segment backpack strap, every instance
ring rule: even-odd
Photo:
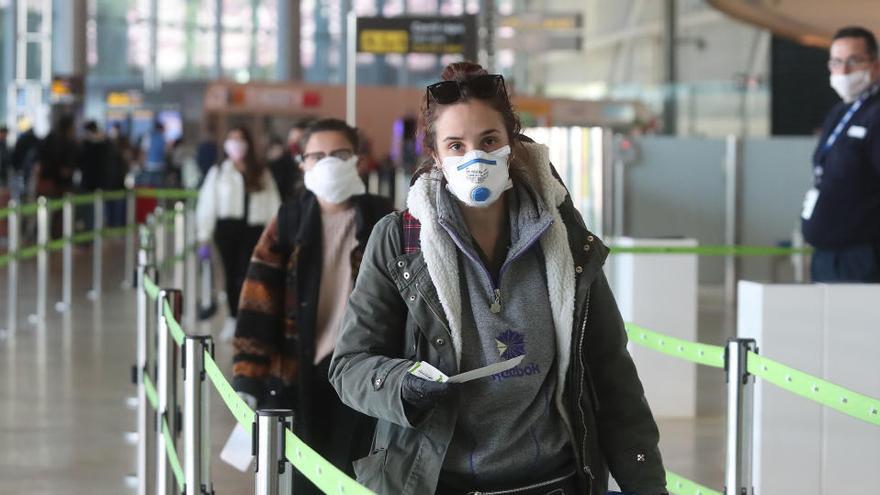
[[[403,250],[404,254],[412,254],[420,251],[420,236],[421,224],[415,217],[411,215],[408,209],[402,212],[402,232]]]

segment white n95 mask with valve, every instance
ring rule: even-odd
[[[495,202],[505,190],[512,188],[512,182],[510,178],[508,160],[510,153],[510,146],[505,146],[489,153],[479,150],[473,150],[462,156],[456,156],[443,158],[442,163],[443,173],[447,181],[447,188],[455,197],[468,206],[475,207],[487,207]]]

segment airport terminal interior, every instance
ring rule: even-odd
[[[868,0],[0,0],[0,494],[278,494],[759,495],[877,493],[880,488],[880,59],[880,8]]]

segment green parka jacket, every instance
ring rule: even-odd
[[[452,438],[459,409],[455,398],[441,402],[414,425],[409,421],[401,396],[401,385],[405,372],[415,361],[426,361],[450,376],[457,374],[461,345],[460,298],[455,247],[437,223],[434,199],[442,177],[437,171],[419,177],[408,195],[408,211],[420,224],[420,249],[405,249],[404,230],[412,226],[403,220],[405,213],[393,213],[380,220],[370,238],[330,367],[330,379],[344,403],[378,420],[370,455],[354,463],[358,481],[379,494],[425,495],[434,493],[448,445]],[[609,250],[587,230],[563,185],[554,175],[546,146],[523,142],[525,159],[519,161],[519,180],[529,180],[548,205],[555,205],[554,222],[541,239],[556,333],[558,381],[555,402],[570,432],[584,494],[605,495],[609,471],[625,492],[646,495],[666,494],[665,474],[658,446],[659,434],[628,351],[624,325],[602,269]]]

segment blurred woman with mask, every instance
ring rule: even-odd
[[[234,333],[240,293],[252,252],[262,232],[281,202],[277,186],[266,166],[256,157],[254,142],[247,128],[239,125],[228,132],[224,145],[225,160],[209,169],[200,191],[197,206],[197,238],[200,244],[199,256],[200,260],[210,259],[210,244],[212,239],[218,248],[225,274],[227,301],[229,308],[229,316],[221,333],[221,339],[228,340]]]
[[[351,475],[353,460],[368,453],[373,421],[342,404],[328,381],[329,362],[335,347],[343,313],[358,273],[366,244],[377,221],[392,211],[390,200],[367,193],[357,171],[359,142],[356,130],[340,120],[326,119],[311,124],[305,131],[300,142],[299,168],[303,171],[305,189],[283,204],[264,231],[255,249],[242,291],[234,345],[233,385],[241,397],[253,407],[281,407],[295,411],[295,433],[335,466]],[[297,471],[294,475],[294,494],[322,493]]]

